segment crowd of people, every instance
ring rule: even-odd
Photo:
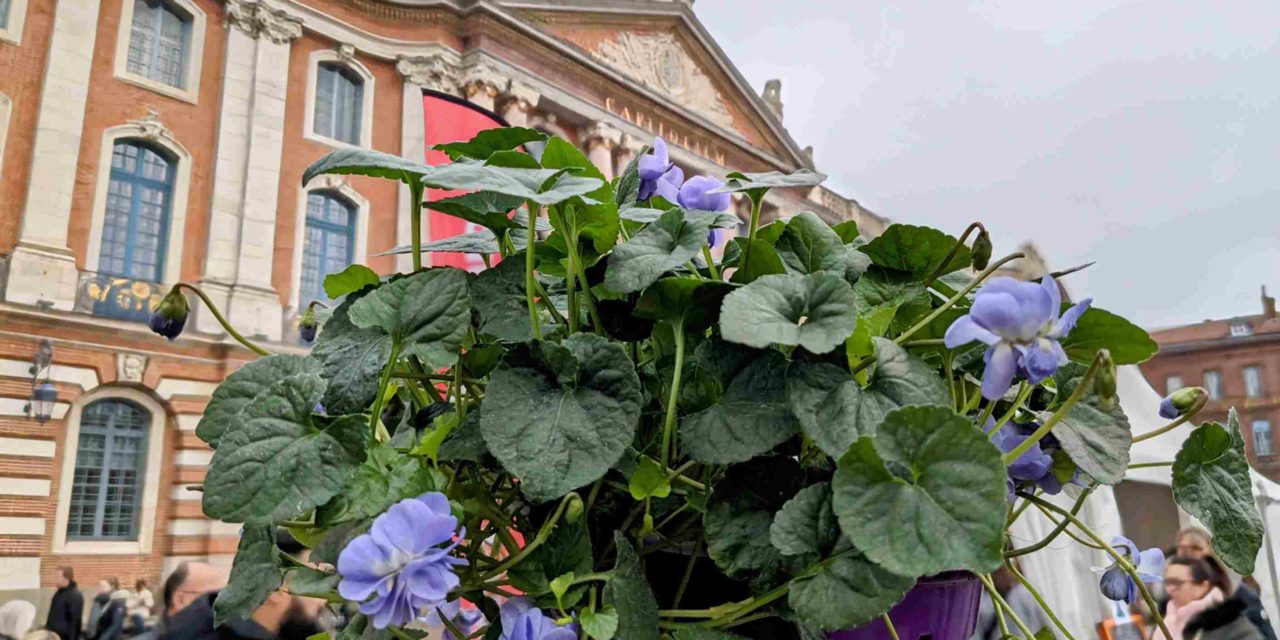
[[[1153,590],[1171,638],[1167,638],[1152,621],[1153,617],[1139,603],[1132,612],[1146,619],[1150,640],[1277,640],[1276,633],[1263,607],[1258,585],[1251,577],[1235,575],[1213,554],[1210,533],[1196,526],[1178,531],[1175,545],[1167,550],[1162,584]],[[1034,632],[1051,627],[1040,605],[1008,568],[1003,567],[992,575],[994,587],[1017,616]],[[1003,634],[992,599],[984,592],[979,612],[977,629],[970,640],[999,640]],[[1122,606],[1120,612],[1128,615],[1128,608]]]
[[[212,565],[198,562],[183,562],[164,581],[158,612],[156,598],[145,579],[137,580],[132,589],[122,589],[118,580],[111,578],[100,581],[86,613],[84,596],[77,585],[72,567],[59,567],[55,591],[43,629],[36,629],[36,605],[16,599],[0,606],[0,640],[302,640],[333,627],[333,620],[321,599],[293,596],[282,591],[273,592],[249,618],[231,620],[220,627],[214,627],[214,600],[229,578],[226,572]],[[277,541],[282,551],[297,557],[305,555],[305,549],[283,530]]]

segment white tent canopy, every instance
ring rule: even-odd
[[[1097,567],[1109,566],[1110,560],[1103,551],[1092,550],[1062,535],[1048,547],[1021,558],[1027,580],[1038,589],[1076,638],[1097,638],[1096,623],[1113,616],[1112,604],[1099,593]],[[1120,401],[1134,434],[1141,434],[1168,423],[1158,415],[1160,396],[1152,389],[1136,366],[1124,366],[1117,370],[1117,388]],[[1087,500],[1079,517],[1102,536],[1107,537],[1124,533],[1114,493],[1110,487],[1099,487]],[[1163,462],[1172,460],[1192,428],[1188,425],[1170,433],[1136,444],[1131,451],[1131,463]],[[1262,599],[1272,620],[1280,620],[1273,555],[1280,549],[1268,538],[1258,558],[1254,576],[1262,587]],[[1039,541],[1052,530],[1053,524],[1032,508],[1024,513],[1011,530],[1015,544],[1020,546]],[[1125,479],[1169,486],[1171,482],[1170,467],[1153,467],[1129,471]],[[1280,486],[1253,472],[1255,495],[1280,498]],[[1268,532],[1280,530],[1280,509],[1264,509]],[[1067,508],[1075,501],[1064,493],[1052,501]],[[1185,524],[1195,522],[1189,515],[1180,514]]]

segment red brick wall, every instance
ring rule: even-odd
[[[184,234],[181,277],[188,280],[197,280],[202,274],[207,245],[207,232],[214,173],[217,134],[225,58],[226,29],[223,24],[224,4],[217,0],[193,0],[206,15],[206,34],[202,60],[196,61],[201,69],[197,105],[116,79],[114,75],[116,50],[120,30],[121,0],[102,0],[90,82],[91,88],[82,139],[70,225],[70,247],[77,255],[77,268],[84,268],[96,185],[101,176],[99,161],[103,130],[146,117],[149,109],[155,109],[174,136],[192,155],[192,172]]]
[[[1276,437],[1280,429],[1280,335],[1268,339],[1246,338],[1224,341],[1224,344],[1180,353],[1169,347],[1140,367],[1151,385],[1158,393],[1167,394],[1166,380],[1169,375],[1180,375],[1185,386],[1203,386],[1204,371],[1217,370],[1221,376],[1222,400],[1210,402],[1201,415],[1205,420],[1225,421],[1228,408],[1237,408],[1246,443],[1246,449],[1255,468],[1273,480],[1280,481],[1280,438]],[[1268,459],[1255,458],[1251,424],[1254,419],[1265,419],[1271,422],[1273,439],[1272,450],[1275,454]],[[1262,372],[1262,397],[1254,399],[1246,398],[1243,370],[1247,366],[1259,366]]]

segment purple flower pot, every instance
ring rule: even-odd
[[[952,571],[920,579],[915,587],[888,613],[901,640],[966,640],[973,632],[976,624],[982,584],[975,574],[961,571]],[[878,619],[858,628],[829,634],[830,640],[892,640],[883,620]]]

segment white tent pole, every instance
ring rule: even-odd
[[[1276,602],[1277,610],[1280,611],[1280,584],[1277,580],[1277,570],[1275,556],[1275,550],[1272,543],[1267,518],[1267,509],[1278,500],[1268,495],[1265,483],[1259,481],[1256,485],[1257,491],[1256,499],[1264,530],[1264,542],[1267,552],[1268,567],[1271,580],[1273,598]]]

